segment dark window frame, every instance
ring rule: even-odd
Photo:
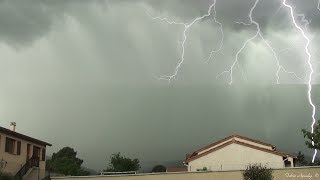
[[[21,154],[21,141],[17,141],[17,150],[16,154],[19,155]]]
[[[42,155],[41,160],[44,161],[45,161],[46,157],[45,154],[46,156],[46,149],[44,148],[42,148],[42,153],[41,151]]]
[[[6,137],[5,146],[5,152],[12,154],[16,153],[15,152],[15,150],[16,140],[9,137]]]

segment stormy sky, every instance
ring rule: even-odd
[[[49,142],[54,145],[48,149],[49,155],[65,146],[72,146],[84,160],[84,166],[96,169],[106,168],[111,153],[120,152],[128,156],[139,158],[144,165],[150,162],[160,163],[183,159],[185,154],[233,133],[237,133],[268,142],[287,152],[304,151],[308,155],[312,153],[305,148],[301,128],[309,129],[311,122],[311,108],[308,103],[306,83],[310,72],[304,47],[306,42],[302,35],[293,25],[288,9],[282,5],[282,0],[260,0],[252,14],[252,18],[259,23],[263,37],[273,48],[281,65],[287,70],[297,75],[279,71],[280,85],[276,83],[277,62],[273,53],[259,37],[251,41],[238,56],[239,61],[233,72],[233,84],[229,85],[230,76],[226,73],[216,78],[222,72],[229,69],[235,59],[237,53],[245,41],[256,33],[255,25],[246,26],[235,22],[250,23],[249,12],[256,0],[216,0],[216,18],[223,26],[223,47],[208,60],[211,51],[219,49],[222,36],[219,24],[214,22],[213,15],[196,22],[187,32],[184,61],[180,68],[176,77],[170,81],[158,80],[160,76],[173,74],[177,64],[181,59],[184,26],[171,24],[151,17],[166,18],[171,21],[190,23],[197,17],[205,15],[213,1],[209,0],[194,1],[190,0],[94,0],[90,1],[72,0],[66,1],[32,0],[28,1],[8,0],[0,0],[0,125],[7,128],[12,120],[17,122],[17,131]],[[320,54],[317,50],[320,46],[320,12],[317,8],[318,0],[286,0],[294,7],[295,19],[310,39],[310,51],[315,72],[312,80],[314,105],[319,108],[320,98],[317,94],[320,88],[318,67]]]

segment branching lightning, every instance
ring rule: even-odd
[[[281,65],[278,55],[275,50],[271,45],[265,38],[262,33],[260,28],[260,24],[253,19],[253,12],[260,0],[255,0],[255,1],[248,14],[250,22],[249,23],[241,22],[234,22],[246,26],[250,26],[254,25],[256,30],[254,34],[243,42],[242,46],[238,50],[235,56],[235,58],[230,67],[216,76],[217,78],[225,74],[229,74],[229,85],[233,84],[233,76],[234,70],[236,66],[240,69],[242,77],[244,76],[239,63],[239,56],[247,46],[251,42],[258,37],[261,39],[264,44],[271,52],[276,62],[277,68],[276,73],[275,71],[276,83],[279,84],[280,82],[280,77],[279,73],[282,71],[293,76],[298,79],[304,79],[295,74],[294,72],[288,71]],[[209,7],[207,13],[194,19],[190,23],[172,21],[167,18],[159,17],[154,17],[147,13],[152,19],[157,20],[164,21],[169,24],[180,25],[184,27],[182,35],[182,41],[180,42],[182,50],[179,61],[171,75],[164,75],[159,77],[158,79],[166,80],[169,82],[176,77],[185,59],[185,45],[188,38],[187,34],[189,29],[197,22],[207,17],[211,16],[211,12],[213,11],[213,19],[215,23],[219,25],[221,34],[221,39],[219,47],[216,49],[212,49],[208,57],[207,62],[215,58],[215,55],[221,51],[224,43],[224,36],[223,25],[217,20],[216,15],[216,0],[213,0],[213,3]],[[310,70],[308,77],[307,85],[308,89],[307,93],[308,95],[308,101],[312,109],[312,116],[311,132],[314,133],[314,126],[316,122],[315,118],[316,108],[312,100],[312,80],[314,71],[313,66],[311,60],[311,54],[309,48],[311,40],[306,34],[303,28],[298,25],[295,18],[294,13],[293,7],[291,5],[287,4],[286,0],[283,0],[280,7],[273,16],[279,12],[281,8],[285,7],[289,9],[291,17],[292,22],[297,30],[301,33],[306,42],[304,50],[307,55],[307,61],[306,65],[308,65]],[[304,14],[296,14],[296,17],[301,17],[301,21],[304,25],[305,30],[307,30],[307,26],[309,25],[310,21],[306,20]],[[313,155],[312,162],[314,162],[317,152],[316,148]],[[320,11],[320,0],[318,1],[317,9]],[[279,52],[283,51],[288,49],[284,49]],[[313,146],[315,141],[312,141]]]
[[[257,22],[253,19],[252,14],[257,5],[259,1],[260,0],[256,0],[254,4],[250,10],[249,15],[250,23],[238,22],[235,23],[241,24],[247,26],[249,26],[253,24],[256,26],[256,32],[253,36],[246,40],[236,54],[235,60],[228,70],[224,71],[217,76],[217,78],[226,73],[230,73],[229,74],[230,79],[229,84],[232,84],[233,82],[233,72],[235,65],[239,63],[238,61],[239,59],[238,58],[240,54],[244,49],[247,45],[247,44],[253,40],[257,37],[260,37],[264,44],[269,48],[273,55],[276,61],[277,67],[278,67],[275,75],[277,84],[279,84],[280,77],[279,76],[280,71],[282,70],[286,73],[294,75],[296,78],[300,79],[302,79],[293,72],[288,71],[281,65],[277,54],[272,46],[266,41],[261,32],[260,26],[258,22]]]
[[[286,0],[283,0],[283,5],[289,9],[290,11],[291,18],[292,22],[297,30],[300,32],[306,41],[305,48],[305,52],[307,55],[307,62],[309,66],[310,70],[310,72],[308,78],[308,99],[309,103],[312,108],[312,120],[311,131],[313,134],[314,130],[314,126],[316,122],[315,117],[316,108],[314,104],[313,103],[311,95],[312,95],[312,79],[314,71],[313,66],[311,62],[311,54],[309,50],[310,40],[304,31],[297,23],[295,19],[293,10],[292,6],[286,3]],[[314,162],[317,152],[317,151],[315,148],[312,160],[312,162]],[[314,146],[314,141],[312,141],[312,145]]]
[[[166,18],[156,17],[151,16],[149,13],[147,13],[151,18],[155,20],[159,20],[167,22],[168,24],[183,25],[184,27],[183,34],[183,38],[181,44],[182,51],[181,54],[180,60],[175,68],[174,72],[170,75],[163,75],[158,78],[159,79],[166,80],[169,82],[174,78],[176,77],[185,59],[185,44],[188,38],[187,33],[190,28],[198,21],[210,16],[211,14],[212,9],[214,9],[214,13],[216,14],[215,8],[216,2],[216,0],[214,0],[214,2],[210,5],[208,10],[207,13],[199,17],[197,17],[192,21],[189,23],[179,22],[171,21]],[[220,45],[220,48],[216,51],[212,51],[210,54],[210,56],[215,53],[216,52],[220,51],[221,47],[222,49],[223,40],[223,38]],[[221,28],[221,32],[223,33],[222,28],[222,24],[218,22],[214,15],[214,21],[219,24]],[[212,57],[209,57],[209,58],[210,59]]]
[[[221,50],[223,46],[224,38],[224,34],[223,27],[222,23],[219,22],[216,17],[216,0],[214,0],[213,9],[214,12],[213,17],[214,22],[219,25],[221,34],[221,39],[219,47],[217,50],[213,50],[211,51],[209,56],[207,60],[208,63],[211,60],[209,59],[214,59],[215,54],[221,51]]]

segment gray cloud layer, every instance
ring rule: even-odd
[[[255,32],[255,27],[236,24],[235,21],[249,22],[248,12],[255,1],[249,0],[217,1],[217,18],[223,25],[225,37],[222,51],[207,64],[206,61],[211,50],[219,47],[221,36],[218,25],[214,23],[211,16],[196,24],[188,32],[185,59],[176,79],[169,84],[165,81],[158,81],[155,77],[172,73],[181,53],[180,42],[182,38],[183,27],[152,19],[145,12],[178,21],[189,22],[197,16],[205,14],[211,1],[171,1],[145,0],[129,1],[27,1],[1,0],[0,5],[0,80],[1,84],[0,93],[0,125],[5,126],[11,121],[16,121],[21,132],[41,138],[55,144],[49,151],[53,152],[64,146],[69,145],[76,148],[89,166],[98,169],[107,165],[107,158],[111,153],[120,151],[130,156],[137,156],[144,162],[182,159],[186,153],[213,141],[235,132],[268,141],[287,151],[294,152],[305,149],[300,129],[309,127],[311,110],[306,98],[305,76],[309,72],[303,49],[305,41],[293,27],[287,10],[282,7],[277,14],[281,1],[261,0],[253,14],[254,19],[259,22],[264,36],[275,49],[283,66],[301,76],[302,81],[284,72],[280,72],[280,82],[288,85],[275,85],[276,62],[270,51],[258,37],[239,56],[240,67],[248,81],[244,80],[240,70],[236,69],[234,74],[235,84],[227,87],[228,75],[216,80],[216,75],[230,66],[243,42]],[[311,50],[313,57],[313,62],[317,67],[319,56],[317,50],[319,46],[319,22],[320,12],[316,8],[316,1],[302,2],[297,0],[289,2],[295,6],[295,12],[306,14],[306,19],[311,20],[308,34],[312,39]],[[319,107],[320,99],[314,94],[314,102]],[[315,85],[314,93],[320,88]]]

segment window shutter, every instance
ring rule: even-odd
[[[17,155],[20,155],[21,153],[21,141],[18,141],[17,144]]]
[[[9,152],[9,140],[7,136],[5,146],[5,152]]]
[[[45,157],[46,151],[44,147],[42,150],[42,161],[45,161]]]

